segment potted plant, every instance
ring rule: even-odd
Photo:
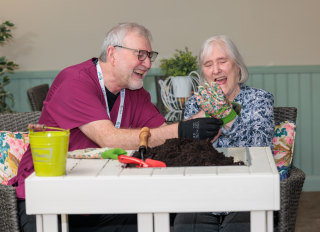
[[[6,91],[4,87],[10,83],[10,77],[7,75],[14,72],[12,71],[19,67],[19,66],[12,61],[7,60],[5,56],[1,56],[0,59],[0,111],[1,113],[6,112],[12,112],[11,106],[12,108],[14,105],[14,98],[13,94],[7,91]],[[11,30],[12,27],[14,27],[14,24],[8,21],[6,21],[1,24],[0,25],[0,45],[2,45],[8,40],[12,37]],[[7,103],[7,100],[10,100],[10,104]]]
[[[157,93],[158,98],[158,102],[157,106],[162,105],[158,103],[161,102],[166,112],[165,118],[169,121],[174,121],[182,119],[184,109],[185,101],[191,96],[192,92],[196,90],[199,80],[198,76],[196,72],[199,68],[197,60],[197,56],[193,56],[191,51],[188,50],[188,46],[184,48],[186,49],[182,50],[177,49],[172,58],[164,59],[160,59],[160,67],[164,76],[164,78],[157,76],[156,77],[157,84],[161,85],[160,86],[160,94]],[[193,76],[193,71],[197,75]],[[158,93],[158,87],[157,90]]]
[[[182,50],[176,49],[176,52],[172,58],[166,59],[161,59],[160,62],[160,67],[163,73],[166,77],[173,76],[186,76],[191,72],[197,70],[198,68],[197,56],[193,56],[191,51],[189,51],[188,47],[185,47],[185,50]]]
[[[160,67],[163,73],[166,78],[171,78],[171,80],[175,97],[182,98],[190,97],[191,93],[192,80],[188,77],[191,72],[198,70],[198,65],[197,56],[193,56],[191,51],[188,50],[188,46],[184,48],[186,49],[182,50],[177,49],[172,58],[164,59],[160,59]]]

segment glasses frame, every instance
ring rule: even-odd
[[[150,62],[154,62],[158,54],[158,52],[152,51],[150,52],[146,50],[140,50],[126,47],[119,45],[114,45],[115,48],[122,48],[130,50],[137,52],[138,52],[138,59],[139,61],[143,61],[148,57],[150,60]]]

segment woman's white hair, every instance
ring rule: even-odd
[[[117,45],[122,46],[123,44],[123,40],[128,32],[134,31],[135,32],[144,37],[151,42],[152,38],[152,36],[149,30],[143,26],[136,23],[121,23],[119,24],[108,31],[105,37],[101,48],[101,52],[99,58],[104,63],[107,59],[107,50],[109,46],[113,46]]]
[[[230,58],[233,60],[240,70],[239,75],[239,83],[244,83],[248,80],[249,76],[248,70],[241,55],[238,50],[236,46],[233,42],[228,36],[224,35],[218,35],[210,38],[205,41],[202,46],[200,52],[199,56],[200,72],[200,82],[203,83],[205,82],[202,71],[202,63],[204,59],[212,50],[215,43],[220,43],[222,42],[225,46],[227,50],[228,51],[226,51]]]

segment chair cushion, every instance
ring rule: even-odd
[[[4,131],[0,131],[0,168],[1,184],[7,184],[8,180],[15,176],[17,173],[17,169],[20,161],[23,155],[27,149],[29,144],[29,137],[28,132],[16,132]]]
[[[273,140],[273,151],[275,162],[279,172],[280,176],[280,180],[282,180],[288,178],[289,176],[290,169],[292,165],[294,146],[295,134],[296,126],[295,122],[291,121],[284,121],[280,123],[275,125],[275,130]]]

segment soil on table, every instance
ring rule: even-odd
[[[237,165],[245,165],[242,161],[238,162],[234,162],[234,157],[226,157],[223,153],[216,150],[212,145],[209,140],[202,140],[186,139],[176,138],[174,139],[169,139],[163,144],[159,146],[152,148],[147,147],[147,154],[145,154],[144,158],[149,158],[162,161],[166,163],[167,167],[194,166],[214,166]],[[141,158],[140,154],[137,150],[133,155],[134,157]]]

